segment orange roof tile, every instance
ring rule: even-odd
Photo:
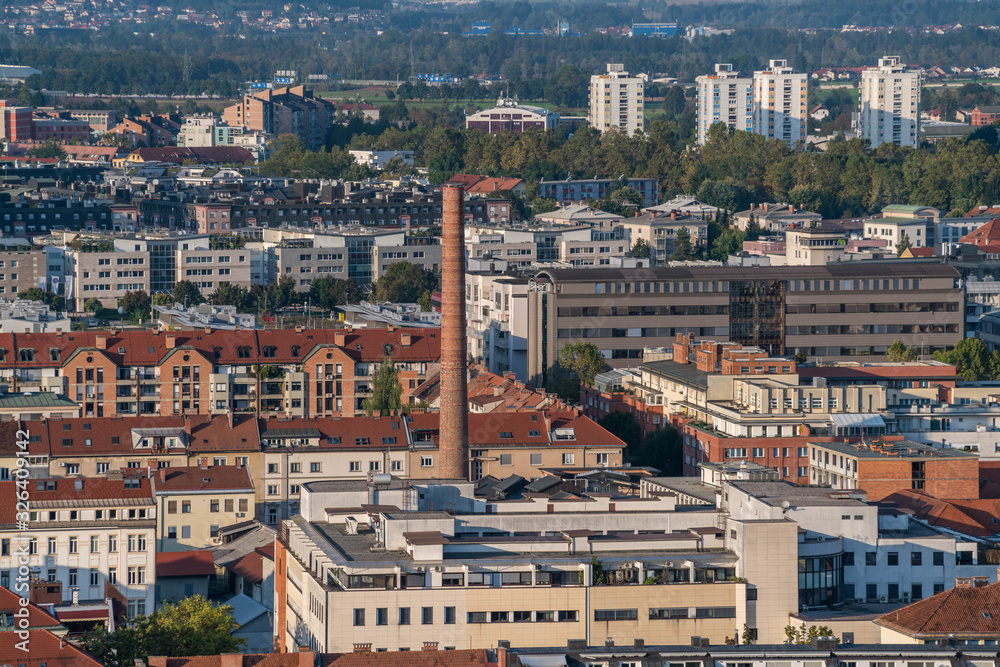
[[[31,652],[23,652],[18,646],[20,640],[16,632],[0,632],[0,655],[5,659],[18,664],[45,665],[52,667],[102,667],[102,664],[87,653],[47,630],[32,630],[27,641]]]
[[[985,246],[1000,245],[1000,218],[994,218],[994,219],[970,233],[964,236],[960,240],[961,243],[972,244],[978,246]]]
[[[962,588],[956,587],[906,606],[875,619],[876,624],[915,638],[946,638],[953,635],[963,638],[977,636],[994,638],[1000,634],[1000,583],[972,588]]]
[[[29,629],[62,628],[61,624],[58,620],[43,609],[34,604],[28,604],[28,614]],[[6,588],[0,587],[0,612],[14,612],[20,609],[20,596]],[[0,487],[0,492],[13,494],[13,487],[9,489]],[[8,484],[13,485],[13,482],[3,482],[4,485]],[[0,657],[5,655],[0,649]],[[0,631],[0,636],[7,634]]]
[[[254,486],[248,470],[244,467],[228,466],[214,466],[202,467],[194,466],[161,468],[157,471],[156,484],[156,493],[182,493],[192,491],[238,491],[249,492],[253,490]]]

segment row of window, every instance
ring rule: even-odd
[[[132,553],[145,552],[147,547],[146,534],[128,534],[127,539],[127,552]],[[68,554],[79,554],[80,536],[69,536],[67,542]],[[11,538],[2,538],[0,542],[0,556],[11,556]],[[101,552],[101,541],[99,536],[89,536],[90,553],[95,554]],[[58,554],[58,539],[54,537],[47,537],[47,555],[54,555]],[[109,534],[107,541],[108,553],[118,553],[118,536]],[[29,554],[38,554],[38,538],[29,538]]]
[[[235,505],[235,499],[225,499],[220,503],[220,499],[211,499],[210,504],[210,512],[215,513],[220,512],[220,507],[224,507],[224,512],[233,512]],[[172,500],[167,502],[167,514],[176,514],[178,507],[178,501]],[[238,501],[239,512],[248,512],[248,499],[243,498]],[[181,513],[191,513],[191,501],[181,501]]]

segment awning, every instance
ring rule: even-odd
[[[843,414],[837,413],[831,415],[834,425],[839,428],[884,428],[886,425],[882,417],[876,414]]]
[[[533,656],[519,655],[520,664],[524,667],[567,667],[566,659],[564,655],[555,655]]]

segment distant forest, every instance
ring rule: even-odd
[[[405,79],[416,73],[450,73],[454,75],[500,74],[513,82],[533,82],[551,75],[567,64],[586,74],[602,71],[606,62],[622,62],[631,71],[652,71],[690,81],[719,62],[730,62],[742,72],[761,68],[772,58],[783,58],[802,72],[829,66],[855,67],[874,64],[878,54],[900,54],[906,62],[923,65],[1000,66],[1000,31],[969,28],[941,35],[879,32],[874,34],[827,32],[810,34],[759,27],[741,27],[731,36],[699,37],[690,42],[681,38],[625,38],[592,32],[581,37],[510,36],[500,33],[474,38],[424,27],[408,32],[390,29],[379,36],[359,31],[324,36],[310,33],[256,34],[246,38],[168,21],[162,25],[149,24],[150,33],[135,34],[131,28],[102,31],[44,31],[36,37],[0,35],[0,62],[32,65],[44,71],[28,82],[33,88],[97,94],[233,94],[244,81],[271,79],[275,69],[294,69],[303,76],[313,73],[333,74],[347,79]],[[604,6],[580,4],[581,16],[597,16]],[[995,6],[996,2],[938,4],[956,7]],[[734,5],[730,11],[750,11],[755,5]],[[825,3],[832,11],[843,6],[837,3]]]

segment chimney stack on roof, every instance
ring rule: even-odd
[[[345,341],[345,330],[340,329],[335,332],[334,337],[334,341],[336,346],[340,347],[344,347]]]
[[[442,264],[441,295],[442,307],[440,373],[440,448],[441,462],[440,473],[443,478],[468,479],[468,402],[467,379],[467,340],[465,310],[465,254],[463,209],[464,191],[461,185],[445,185],[442,189],[443,208],[442,225]]]
[[[173,333],[168,333],[165,338],[166,346],[167,349],[174,349],[176,346],[176,337]]]
[[[95,345],[98,349],[103,350],[107,350],[107,335],[103,333],[97,335],[95,341]]]

